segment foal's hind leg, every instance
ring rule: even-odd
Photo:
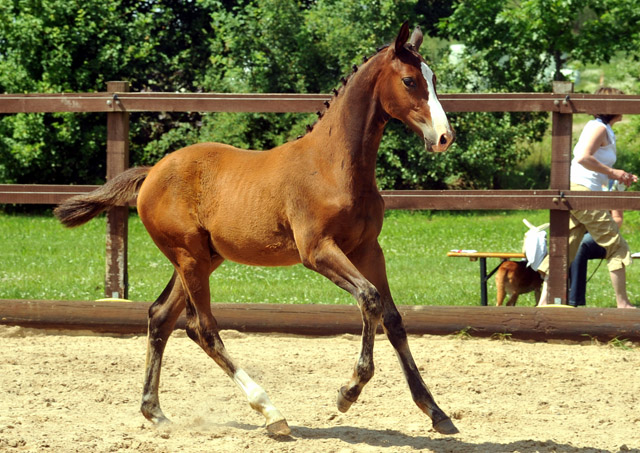
[[[184,256],[177,261],[183,284],[187,292],[186,310],[187,320],[186,331],[189,337],[199,345],[224,371],[238,386],[245,394],[252,408],[260,413],[265,417],[267,430],[273,435],[290,435],[290,429],[284,417],[272,403],[264,390],[250,378],[248,374],[234,363],[227,351],[219,335],[217,323],[211,312],[209,282],[209,276],[219,263],[209,267],[201,264],[205,261],[203,257],[199,260]]]
[[[455,434],[459,432],[450,419],[438,406],[423,380],[409,348],[407,336],[401,316],[396,307],[391,296],[386,274],[384,256],[379,244],[377,242],[362,254],[351,257],[363,274],[376,286],[380,293],[383,309],[383,315],[382,320],[384,329],[395,350],[411,392],[412,397],[417,406],[431,418],[433,427],[438,432],[444,434]]]
[[[168,339],[172,332],[176,322],[185,305],[185,295],[180,280],[175,272],[163,292],[149,310],[147,356],[145,370],[145,377],[141,409],[144,416],[154,423],[168,422],[160,407],[158,392],[163,353]]]

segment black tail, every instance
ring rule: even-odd
[[[65,201],[54,209],[55,216],[67,227],[75,227],[84,224],[104,211],[114,206],[120,206],[124,205],[135,197],[147,175],[151,167],[136,167],[123,172],[118,175],[99,188],[89,193],[75,196]]]

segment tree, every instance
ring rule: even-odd
[[[393,37],[405,19],[429,32],[421,50],[438,76],[440,92],[497,91],[548,91],[553,74],[557,77],[567,60],[605,61],[616,51],[629,51],[640,43],[639,12],[634,7],[635,0],[487,0],[450,2],[442,0],[185,0],[115,0],[108,2],[93,0],[0,0],[0,92],[80,92],[103,91],[108,80],[129,80],[134,91],[329,93],[352,68]],[[470,113],[449,116],[457,131],[457,142],[445,155],[427,155],[420,140],[401,123],[390,122],[379,150],[378,177],[381,188],[403,189],[460,187],[502,188],[503,176],[517,173],[516,166],[528,153],[523,144],[540,138],[546,125],[544,114]],[[104,180],[106,120],[99,114],[25,114],[0,116],[0,182],[33,183],[98,183]],[[195,141],[215,140],[246,148],[267,149],[299,136],[317,119],[314,114],[204,114],[196,113],[148,113],[131,115],[131,164],[153,164],[165,154]],[[449,43],[441,38],[458,40],[466,45],[466,52],[456,59],[449,56]]]
[[[164,0],[65,1],[61,0],[0,0],[0,92],[70,92],[103,91],[107,80],[129,80],[133,91],[328,92],[359,58],[394,36],[400,23],[408,18],[416,23],[416,0],[315,1],[273,0],[250,1],[190,0],[179,2]],[[102,181],[104,173],[105,123],[103,115],[51,114],[6,115],[0,119],[0,182],[95,183]],[[269,148],[301,134],[314,119],[314,115],[218,114],[131,114],[131,164],[151,164],[170,151],[198,140],[216,139],[244,147]]]
[[[29,92],[81,92],[104,91],[108,80],[129,80],[133,90],[194,91],[199,87],[207,62],[208,38],[211,33],[209,13],[193,0],[174,2],[167,0],[117,0],[106,2],[91,0],[83,2],[60,0],[0,0],[0,92],[18,93]],[[96,183],[104,180],[106,122],[102,114],[63,114],[8,114],[0,119],[0,181],[27,183]],[[132,158],[134,162],[143,161],[142,144],[159,137],[178,123],[197,119],[197,115],[144,114],[134,116],[132,123]]]
[[[239,1],[235,9],[214,13],[215,38],[212,43],[212,60],[215,64],[208,71],[206,90],[213,91],[279,92],[328,93],[340,84],[340,78],[348,74],[354,65],[359,65],[379,47],[394,38],[400,25],[405,20],[431,30],[436,30],[440,14],[450,13],[449,2],[434,0],[429,2],[382,0],[370,0],[358,2],[343,0],[321,0],[310,2],[301,9],[294,0]],[[219,114],[204,117],[200,138],[258,149],[270,148],[304,133],[306,126],[315,122],[315,115]],[[387,128],[379,153],[379,182],[382,188],[427,188],[440,183],[432,178],[441,176],[425,168],[430,162],[419,139],[402,125],[394,123]],[[438,40],[427,38],[423,46],[430,54],[440,52],[442,47]],[[432,5],[433,9],[426,10],[426,5]]]
[[[349,73],[353,65],[362,63],[362,58],[375,52],[376,48],[393,38],[402,22],[408,19],[417,22],[413,13],[417,0],[369,0],[358,2],[343,0],[320,0],[301,5],[297,0],[244,0],[228,10],[218,9],[212,16],[214,35],[211,41],[211,66],[207,72],[204,87],[206,91],[239,92],[269,92],[328,93],[340,84],[340,77]],[[261,149],[271,148],[305,133],[306,126],[316,121],[316,115],[272,114],[235,114],[218,113],[205,116],[200,133],[201,140],[220,141],[242,147]]]
[[[464,43],[468,50],[468,64],[476,71],[486,77],[484,81],[489,89],[500,89],[512,91],[531,90],[548,87],[550,81],[546,76],[551,71],[554,80],[565,80],[562,71],[568,61],[581,61],[585,63],[596,63],[607,62],[618,52],[635,52],[640,42],[640,11],[635,0],[587,0],[583,1],[563,0],[479,0],[472,2],[459,1],[455,5],[452,14],[442,21],[441,26],[446,35]]]
[[[590,0],[579,2],[568,0],[479,0],[473,2],[457,1],[453,7],[453,13],[442,20],[440,26],[443,34],[464,44],[464,51],[442,68],[449,76],[443,81],[449,91],[484,92],[531,92],[551,90],[551,80],[564,80],[562,71],[568,61],[581,61],[585,63],[606,62],[618,52],[633,52],[637,46],[640,28],[638,19],[640,14],[633,0]],[[540,140],[546,128],[546,114],[520,113],[474,113],[453,116],[452,120],[459,132],[457,146],[463,150],[453,149],[449,157],[456,159],[456,165],[451,165],[451,180],[457,179],[464,186],[501,188],[501,179],[517,174],[516,164],[528,155],[525,143]],[[547,187],[545,181],[531,182],[538,187]]]

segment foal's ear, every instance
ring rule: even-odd
[[[404,46],[407,41],[409,37],[409,28],[408,21],[405,21],[402,26],[395,40],[394,46],[396,54],[400,53],[404,50]]]
[[[409,41],[416,51],[418,51],[423,41],[423,34],[419,26],[416,26],[413,32]]]

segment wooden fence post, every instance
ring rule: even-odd
[[[568,250],[569,220],[569,210],[552,210],[550,212],[549,270],[549,298],[551,303],[558,304],[567,304]],[[552,115],[552,148],[551,167],[550,188],[562,191],[570,190],[570,170],[573,114],[554,111]],[[563,102],[568,102],[568,95],[573,92],[573,83],[554,81],[552,93],[565,96],[565,100],[559,100],[561,106]],[[561,197],[558,204],[563,204]]]
[[[105,292],[105,296],[111,298],[128,298],[128,278],[127,259],[128,237],[128,206],[118,206],[107,211]],[[127,169],[129,165],[129,113],[120,110],[120,104],[115,93],[113,99],[109,101],[114,111],[107,113],[107,158],[106,175],[107,181]],[[129,91],[129,83],[122,81],[107,82],[107,91],[113,93]]]

